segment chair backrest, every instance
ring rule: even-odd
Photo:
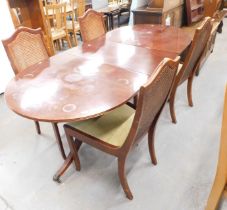
[[[196,29],[193,40],[190,47],[189,51],[186,56],[185,61],[178,75],[179,75],[180,79],[180,83],[186,80],[190,75],[199,63],[202,57],[207,45],[209,38],[211,34],[212,26],[211,19],[210,17],[206,17],[204,21],[200,27]]]
[[[157,120],[161,112],[168,97],[174,81],[178,67],[179,62],[180,58],[178,56],[175,61],[168,59],[164,59],[160,64],[155,71],[155,75],[143,86],[140,88],[138,101],[135,115],[133,123],[130,131],[126,141],[123,146],[130,148],[130,146],[140,139],[143,135],[147,134],[154,121]]]
[[[22,71],[30,66],[40,62],[48,58],[49,58],[49,56],[45,43],[42,31],[39,27],[39,29],[32,29],[24,27],[19,27],[13,34],[10,38],[3,40],[2,41],[2,42],[7,54],[10,61],[15,74],[16,74]]]
[[[103,14],[95,11],[91,9],[90,9],[86,11],[86,12],[83,16],[78,18],[79,20],[80,29],[83,41],[86,42],[90,41],[99,37],[105,34],[106,32],[105,25],[104,21]]]
[[[56,30],[61,30],[66,29],[66,2],[62,3],[60,3],[47,5],[45,6],[47,22],[49,29],[52,28],[54,28]]]

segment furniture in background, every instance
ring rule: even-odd
[[[77,34],[81,33],[80,32],[79,22],[78,21],[78,17],[83,15],[85,11],[85,1],[83,0],[70,0],[70,4],[72,9],[69,15],[70,17],[70,19],[67,19],[66,24],[67,24],[67,28],[68,32],[72,35],[74,42],[74,43],[76,47],[78,43],[77,40]],[[76,11],[75,9],[76,7]]]
[[[169,103],[172,122],[175,123],[177,122],[175,113],[174,104],[177,88],[180,85],[185,81],[187,80],[187,94],[189,106],[193,106],[192,95],[192,86],[194,75],[199,67],[201,60],[206,49],[206,47],[208,40],[209,40],[212,28],[211,18],[207,17],[199,28],[196,29],[195,34],[184,62],[183,62],[182,66],[178,71],[174,85],[170,95],[170,98]]]
[[[118,16],[118,26],[121,26],[123,18],[125,19],[125,18],[129,19],[125,21],[129,22],[130,15],[131,11],[131,6],[132,0],[128,0],[125,4],[124,1],[120,7],[120,12]]]
[[[179,56],[175,62],[169,59],[162,62],[157,68],[155,75],[149,79],[147,83],[140,88],[138,101],[136,111],[128,105],[123,105],[112,111],[101,116],[101,117],[78,122],[74,122],[64,125],[65,132],[73,159],[77,170],[80,170],[80,162],[78,154],[79,146],[84,142],[104,152],[117,157],[118,163],[118,174],[121,185],[128,199],[134,199],[128,184],[125,172],[125,164],[128,154],[135,144],[136,144],[148,133],[148,142],[150,155],[152,163],[156,166],[157,162],[155,154],[154,140],[155,128],[160,115],[170,92],[171,87],[174,81],[179,62]],[[163,94],[158,94],[160,89]]]
[[[224,103],[223,114],[222,123],[221,136],[219,153],[219,157],[217,167],[216,174],[212,189],[209,196],[205,210],[213,210],[217,209],[218,205],[219,202],[225,190],[227,182],[227,87],[226,87]]]
[[[27,69],[31,68],[35,65],[38,65],[49,58],[50,54],[49,54],[44,41],[43,33],[41,29],[32,29],[24,27],[20,27],[22,28],[17,29],[11,37],[7,39],[2,41],[2,42],[15,74],[18,75],[22,73],[26,74]],[[57,138],[58,145],[63,158],[65,158],[65,153],[61,141]],[[57,124],[56,123],[52,123],[54,130],[55,135],[60,136]],[[36,129],[38,134],[42,133],[41,132],[40,127],[38,120],[35,120]],[[35,100],[33,99],[39,96],[35,94],[29,96],[29,100]],[[34,76],[31,74],[27,74],[27,77]],[[42,83],[38,84],[41,88]]]
[[[204,15],[204,0],[186,0],[186,6],[187,20],[187,24],[189,25],[196,22],[201,21],[199,20],[203,19]]]
[[[148,0],[148,5],[138,8],[137,8],[131,12],[133,12],[133,16],[134,24],[147,24],[145,23],[157,24],[170,25],[179,27],[183,25],[183,18],[184,2],[181,0],[154,0],[150,0],[149,2]]]
[[[48,35],[50,40],[51,40],[53,47],[55,43],[58,43],[59,49],[60,47],[60,40],[61,42],[64,38],[67,41],[69,49],[70,47],[71,49],[71,44],[67,28],[66,19],[66,3],[59,3],[55,4],[51,4],[45,5],[45,17],[47,21]]]
[[[166,57],[173,59],[178,55],[181,55],[190,44],[191,40],[186,33],[179,28],[147,25],[138,25],[134,26],[122,27],[109,32],[104,36],[90,42],[55,55],[44,61],[31,67],[24,72],[20,72],[8,85],[5,91],[5,100],[10,109],[24,117],[38,121],[50,122],[54,124],[61,122],[79,121],[100,116],[109,111],[125,103],[136,95],[141,85],[145,84],[148,78],[154,75],[154,71],[162,60]],[[72,162],[72,156],[69,155],[54,177],[54,181],[59,181],[62,174],[65,172]],[[30,95],[38,95],[39,106],[37,106],[37,100],[31,100]],[[59,134],[58,136],[57,140],[62,141]],[[141,44],[139,46],[138,40]]]
[[[97,11],[104,14],[107,18],[107,29],[110,30],[114,29],[114,17],[117,17],[118,20],[119,21],[120,10],[120,5],[116,4],[112,5],[108,5],[105,7],[98,9],[95,10]],[[118,22],[117,24],[119,27],[119,22]]]
[[[51,54],[52,56],[54,53],[54,49],[52,45],[51,40],[48,39],[48,29],[47,25],[43,6],[45,6],[43,0],[7,0],[9,7],[10,10],[14,10],[14,19],[13,17],[15,27],[23,26],[31,28],[40,28],[43,30],[46,43],[48,50]],[[89,8],[91,8],[91,4],[89,0],[88,1],[86,0],[85,11]]]
[[[82,38],[84,42],[88,42],[101,36],[105,34],[106,32],[105,24],[103,14],[95,11],[91,9],[90,9],[86,11],[86,12],[83,16],[78,18],[79,20],[80,29]]]

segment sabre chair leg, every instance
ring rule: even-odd
[[[193,76],[190,76],[188,80],[187,87],[187,94],[189,106],[193,107],[192,92],[192,86],[193,80]]]
[[[175,102],[176,88],[174,88],[171,93],[169,101],[169,105],[170,111],[172,122],[176,124],[177,123],[175,111],[175,105],[174,107]]]
[[[75,165],[77,171],[80,171],[81,167],[79,158],[78,153],[78,149],[76,147],[72,136],[70,136],[67,132],[67,128],[65,128],[65,131],[67,139],[70,149],[71,154],[72,154]],[[78,141],[77,139],[76,141]]]
[[[60,133],[58,128],[57,123],[52,123],[53,131],[54,129],[55,138],[56,138],[59,149],[64,160],[65,158],[66,160],[66,157],[64,149],[61,138]]]
[[[123,157],[125,158],[120,158],[119,156],[118,161],[118,174],[120,181],[122,187],[125,193],[127,198],[131,200],[133,199],[133,196],[128,185],[128,184],[125,174],[125,159],[127,158]]]
[[[39,135],[41,134],[40,125],[38,121],[34,121],[35,123],[36,130]]]
[[[155,152],[154,139],[155,130],[156,126],[156,122],[152,123],[152,125],[148,133],[148,140],[149,152],[151,160],[151,162],[155,165],[157,165],[157,160]]]

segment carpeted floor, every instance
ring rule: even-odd
[[[73,165],[62,178],[62,184],[58,184],[52,181],[52,177],[62,162],[50,124],[41,122],[42,133],[41,137],[36,134],[33,122],[18,116],[7,108],[3,96],[0,96],[0,186],[0,210],[10,209],[19,210],[112,210],[132,210],[203,210],[205,206],[213,181],[216,169],[219,145],[224,92],[227,81],[227,21],[225,20],[223,33],[218,35],[214,51],[205,64],[199,76],[194,81],[193,91],[194,107],[190,108],[187,104],[186,95],[186,85],[182,85],[178,90],[176,100],[176,109],[178,124],[171,124],[168,107],[166,106],[157,127],[156,138],[156,148],[158,160],[158,165],[154,166],[150,164],[146,138],[134,150],[129,156],[127,162],[127,175],[129,184],[134,195],[134,200],[130,201],[126,199],[120,185],[117,174],[117,164],[115,159],[86,145],[82,146],[79,154],[81,159],[82,168],[81,172],[77,172]],[[227,209],[227,202],[223,201],[220,210]],[[65,147],[68,149],[63,130],[61,130]]]

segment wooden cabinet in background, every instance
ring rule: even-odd
[[[150,1],[147,6],[138,8],[132,11],[133,13],[134,24],[142,24],[146,23],[159,24],[166,24],[175,26],[179,27],[183,25],[183,21],[184,1],[182,0],[150,0]]]
[[[189,25],[196,22],[201,21],[199,20],[203,19],[204,15],[204,0],[186,0],[186,6],[187,20],[187,24]]]

